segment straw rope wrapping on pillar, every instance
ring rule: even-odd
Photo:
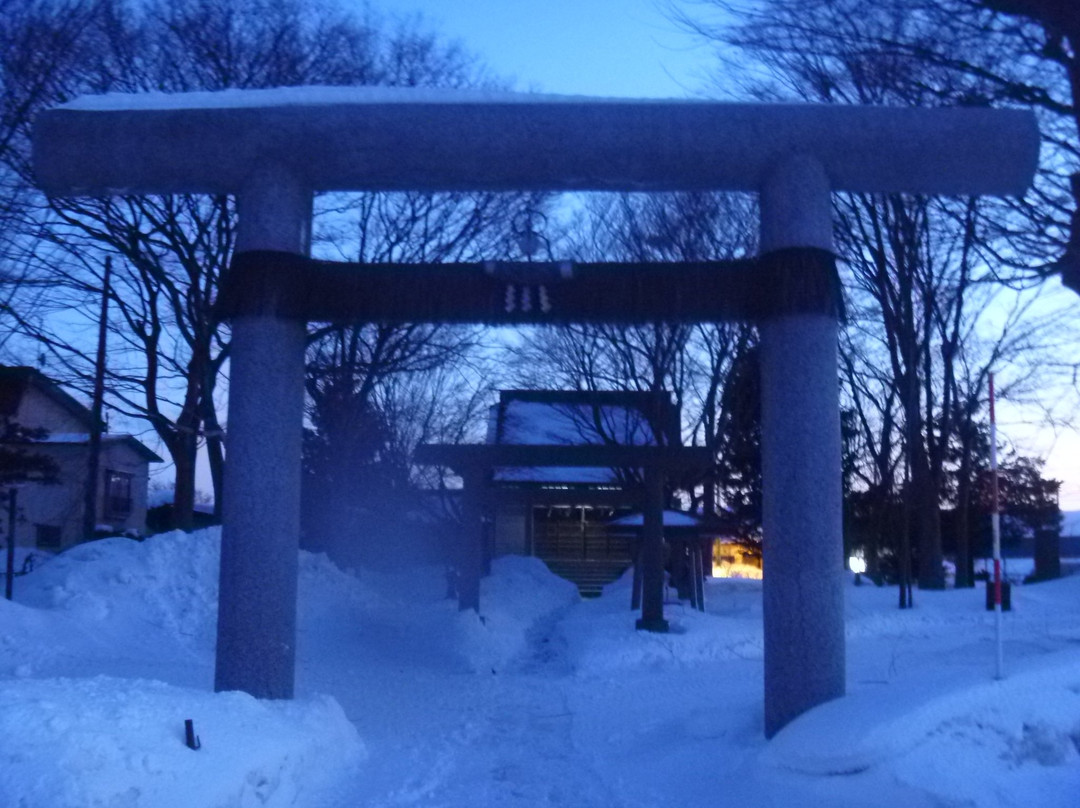
[[[223,282],[217,314],[224,319],[244,315],[271,315],[288,319],[325,322],[541,324],[592,323],[689,323],[755,320],[779,314],[820,313],[843,317],[842,302],[834,257],[830,251],[810,247],[775,250],[757,258],[702,262],[600,263],[370,264],[314,260],[288,252],[260,251],[237,252]],[[507,300],[522,301],[522,305],[509,306]]]

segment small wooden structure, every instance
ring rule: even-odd
[[[668,625],[663,614],[663,535],[662,520],[665,481],[706,469],[711,461],[709,450],[698,447],[629,446],[610,445],[594,446],[550,446],[494,444],[426,444],[418,447],[414,459],[418,462],[449,467],[464,480],[463,507],[465,528],[458,551],[459,608],[480,610],[480,582],[486,562],[483,534],[483,513],[485,502],[489,500],[494,471],[501,467],[597,467],[639,469],[644,478],[638,495],[645,516],[642,537],[641,564],[643,579],[642,611],[637,627],[652,631],[667,631]]]
[[[642,479],[637,469],[542,466],[538,467],[505,467],[495,470],[491,483],[495,500],[491,503],[493,555],[522,554],[541,558],[553,571],[577,583],[583,595],[595,595],[630,566],[634,558],[629,537],[615,534],[608,522],[639,507]],[[498,402],[489,412],[487,442],[495,444],[564,445],[680,445],[680,409],[670,396],[639,391],[527,390],[502,390]]]

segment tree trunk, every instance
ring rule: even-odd
[[[970,464],[970,449],[965,445],[958,474],[955,527],[956,535],[956,559],[955,588],[974,588],[974,579],[973,558],[971,550],[971,542],[969,512],[971,495]]]
[[[914,358],[918,355],[911,335],[905,349],[907,374],[905,380],[907,391],[903,401],[907,431],[906,451],[910,470],[910,489],[907,494],[912,516],[910,525],[914,532],[914,544],[918,551],[918,584],[921,589],[945,589],[940,523],[940,508],[938,490],[931,470],[923,432],[931,426],[924,423],[920,406],[919,381]]]
[[[223,487],[225,460],[223,431],[217,418],[217,414],[212,402],[212,396],[203,396],[203,424],[206,437],[206,448],[210,467],[214,498],[213,515],[215,521],[220,521],[223,501]]]
[[[1034,578],[1038,580],[1050,580],[1061,576],[1060,545],[1059,531],[1055,529],[1038,528],[1035,532],[1035,563]]]
[[[913,459],[912,480],[914,503],[914,517],[913,524],[916,530],[917,544],[919,554],[918,569],[918,582],[920,589],[944,589],[946,584],[943,561],[938,493],[928,466],[925,453],[918,445]]]
[[[181,434],[177,436],[170,449],[175,471],[175,483],[173,507],[175,524],[178,529],[188,532],[194,529],[195,473],[196,442],[195,435]]]

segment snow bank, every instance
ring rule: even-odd
[[[628,570],[618,581],[606,587],[602,598],[586,603],[563,621],[562,626],[572,667],[580,674],[587,676],[606,676],[619,671],[694,667],[706,662],[761,659],[763,651],[763,635],[760,620],[761,581],[735,579],[709,580],[706,586],[706,613],[697,612],[684,602],[667,601],[664,614],[670,625],[670,633],[661,634],[635,630],[636,614],[630,610],[632,570]]]
[[[317,804],[313,797],[331,791],[340,777],[360,764],[366,754],[355,729],[335,701],[327,696],[288,702],[262,702],[240,692],[215,694],[173,687],[159,682],[99,677],[85,680],[51,679],[6,682],[0,697],[0,804],[12,808],[88,808],[129,806],[231,808]],[[193,751],[184,744],[184,719],[192,719],[203,748]]]
[[[301,624],[325,620],[341,619],[347,613],[369,606],[377,601],[378,597],[371,587],[363,585],[356,573],[341,570],[325,553],[313,553],[300,550],[298,574],[298,616]]]
[[[492,565],[492,574],[481,581],[481,615],[468,611],[458,614],[458,627],[461,633],[462,650],[472,670],[479,672],[499,671],[523,659],[532,642],[552,624],[557,616],[580,599],[577,587],[573,583],[554,575],[540,559],[515,556],[507,556],[495,560]]]
[[[949,804],[1073,806],[1080,791],[1080,651],[1060,653],[1057,664],[971,687],[970,683],[942,693],[941,683],[921,681],[912,686],[868,689],[818,707],[796,720],[773,739],[763,754],[764,763],[810,775],[848,775],[887,765],[899,780],[943,797]]]
[[[220,550],[220,526],[187,534],[179,531],[156,535],[141,542],[123,538],[104,539],[76,546],[22,579],[25,583],[17,592],[17,601],[33,607],[57,611],[103,628],[139,634],[145,640],[148,630],[157,636],[181,638],[198,651],[212,653],[215,640]],[[357,577],[338,568],[325,555],[299,551],[299,617],[310,622],[342,616],[375,600],[378,595],[361,585]]]
[[[220,528],[212,528],[188,534],[178,531],[154,536],[142,542],[124,538],[108,538],[79,545],[59,555],[24,579],[25,583],[17,594],[18,601],[35,607],[57,609],[91,622],[109,623],[113,626],[136,626],[142,631],[150,630],[185,639],[204,648],[213,647],[216,616],[217,584],[220,549]]]
[[[219,531],[195,533],[97,541],[64,553],[16,582],[16,603],[0,602],[0,807],[5,808],[232,806],[478,805],[672,806],[873,805],[1074,806],[1080,782],[1080,575],[1013,589],[1013,610],[1004,617],[1007,679],[992,682],[992,621],[980,590],[917,593],[913,610],[896,609],[896,588],[846,586],[849,696],[813,709],[767,743],[761,735],[761,581],[711,580],[704,614],[670,601],[664,607],[673,631],[665,636],[635,631],[628,575],[591,601],[535,559],[504,557],[482,583],[481,618],[447,599],[445,572],[440,566],[344,573],[322,555],[300,553],[297,702],[261,702],[241,693],[211,694]],[[192,718],[204,748],[192,752],[182,743],[184,718]]]

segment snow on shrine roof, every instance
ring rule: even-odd
[[[112,93],[80,96],[55,108],[84,111],[119,111],[263,108],[297,106],[316,106],[346,104],[458,104],[617,103],[709,103],[704,101],[680,99],[654,99],[613,98],[516,92],[501,90],[443,88],[424,87],[348,86],[322,86],[314,85],[257,89],[233,89],[179,93],[150,92],[144,93]]]
[[[663,510],[663,525],[667,527],[695,526],[699,524],[699,520],[690,514],[685,512],[672,510]],[[640,513],[634,513],[609,522],[617,526],[644,526],[644,515]]]
[[[602,445],[608,443],[623,445],[658,445],[652,428],[640,410],[618,405],[591,405],[584,403],[548,403],[533,401],[510,400],[501,409],[497,435],[499,443],[539,445]]]
[[[1021,195],[1030,184],[1039,157],[1038,127],[1030,111],[1012,109],[875,107],[849,105],[724,103],[700,99],[639,99],[549,95],[473,89],[312,86],[173,94],[153,93],[86,96],[40,113],[33,124],[36,180],[48,194],[97,196],[126,193],[241,193],[255,171],[272,163],[310,191],[530,191],[595,191],[758,190],[779,162],[801,153],[819,162],[835,191]]]
[[[603,445],[607,444],[641,446],[658,445],[657,437],[643,410],[653,399],[651,395],[628,392],[538,391],[512,391],[502,391],[500,404],[492,410],[488,441],[493,443],[532,445]],[[498,481],[564,484],[614,485],[619,481],[613,469],[596,467],[546,467],[504,467],[496,471],[495,477]],[[668,403],[677,425],[677,409]]]

